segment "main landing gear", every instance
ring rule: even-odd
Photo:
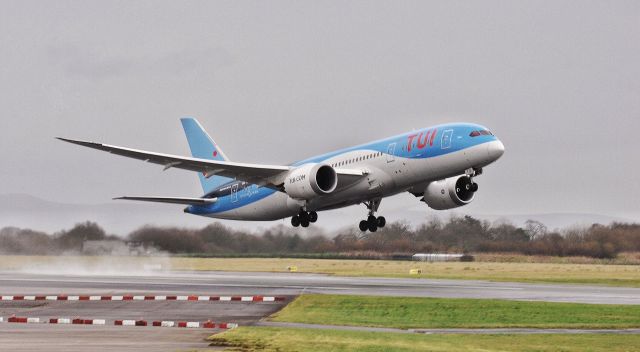
[[[301,210],[299,214],[294,216],[291,218],[291,222],[292,226],[296,227],[300,226],[304,227],[308,227],[310,223],[314,223],[317,221],[318,217],[317,212],[313,211],[309,211],[309,212],[302,210]]]
[[[383,228],[386,224],[386,219],[382,216],[376,217],[375,213],[380,205],[381,199],[376,199],[364,203],[369,210],[369,214],[366,220],[362,220],[359,224],[359,228],[362,232],[366,232],[367,230],[371,232],[376,232],[378,228]]]

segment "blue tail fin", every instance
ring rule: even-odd
[[[195,118],[186,117],[181,119],[181,122],[193,157],[203,159],[217,160],[224,161],[228,161],[228,159],[217,144],[211,138],[200,124]],[[203,190],[205,194],[226,183],[232,181],[231,178],[219,176],[214,176],[207,178],[201,173],[198,173]]]

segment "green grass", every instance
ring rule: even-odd
[[[333,295],[302,295],[282,310],[271,317],[272,321],[378,327],[409,328],[496,328],[519,327],[551,328],[640,328],[640,305],[606,305],[515,301],[501,300],[389,297]]]
[[[247,351],[286,352],[303,351],[307,352],[322,351],[360,351],[371,352],[394,351],[469,351],[479,352],[500,351],[562,351],[569,352],[578,351],[582,352],[599,351],[615,352],[630,351],[640,351],[640,335],[555,335],[551,334],[513,335],[431,335],[323,330],[284,328],[244,327],[209,337],[213,346],[228,346],[227,351]]]

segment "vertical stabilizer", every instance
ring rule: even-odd
[[[203,159],[224,161],[228,161],[228,159],[221,149],[207,133],[199,122],[195,118],[188,117],[180,119],[193,157]],[[205,194],[226,183],[232,181],[230,177],[214,176],[207,178],[201,173],[198,173],[203,190]]]

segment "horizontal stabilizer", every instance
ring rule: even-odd
[[[120,197],[114,198],[114,200],[127,200],[140,201],[153,202],[166,203],[188,205],[203,205],[212,204],[216,202],[218,198],[192,198],[170,197],[134,197],[124,196]]]

